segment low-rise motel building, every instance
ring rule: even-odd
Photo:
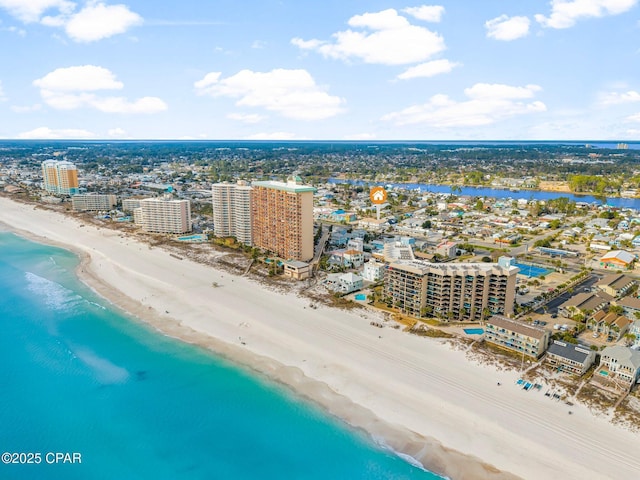
[[[596,355],[595,351],[583,346],[560,341],[556,340],[549,346],[545,360],[559,371],[579,376],[584,375],[594,363],[596,359]]]
[[[486,322],[484,335],[485,341],[516,352],[521,353],[525,356],[535,359],[540,358],[545,352],[549,343],[550,336],[550,332],[544,329],[535,327],[531,325],[499,315],[495,315]]]

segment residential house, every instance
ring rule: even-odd
[[[388,226],[388,219],[377,219],[366,217],[368,218],[363,218],[357,221],[358,227],[366,229],[373,231],[380,231]]]
[[[550,332],[544,329],[537,327],[498,315],[494,315],[486,322],[485,329],[485,341],[489,342],[504,348],[521,353],[525,356],[536,359],[540,357],[546,350],[550,339]]]
[[[636,346],[640,346],[640,320],[635,320],[631,325],[629,331],[630,334],[635,335],[635,339],[633,341],[633,345]]]
[[[372,259],[364,264],[362,274],[363,279],[372,282],[376,282],[382,280],[384,276],[385,265]]]
[[[631,389],[636,382],[640,379],[640,351],[634,350],[627,347],[617,345],[605,347],[601,352],[601,356],[600,365],[597,373],[594,377],[594,381],[601,385],[615,388],[619,390],[627,391]]]
[[[363,285],[363,278],[353,273],[346,273],[344,274],[329,274],[324,282],[325,285],[328,289],[338,293],[347,294],[362,289]]]
[[[607,293],[601,292],[596,293],[586,292],[575,295],[561,305],[558,310],[561,315],[568,318],[578,314],[582,314],[587,316],[608,306],[613,297]]]
[[[597,333],[607,336],[608,340],[611,341],[616,342],[627,332],[632,321],[626,317],[612,312],[606,313],[601,310],[597,312],[587,320],[586,325],[587,329],[592,330]]]
[[[554,340],[547,350],[546,361],[560,371],[580,376],[587,372],[596,359],[596,353],[592,350],[579,345],[563,342],[558,340]]]
[[[629,276],[624,274],[611,274],[606,276],[599,282],[596,285],[599,289],[613,297],[622,297],[636,284],[636,280]]]
[[[364,254],[362,250],[351,249],[343,252],[343,260],[345,265],[351,268],[357,268],[361,267],[364,263]]]

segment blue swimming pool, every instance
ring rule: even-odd
[[[546,275],[553,273],[554,270],[527,264],[513,263],[513,266],[520,268],[520,272],[517,274],[529,277],[538,277]]]
[[[207,240],[207,236],[204,234],[193,234],[193,235],[179,237],[176,239],[180,241],[195,242],[203,242]]]
[[[355,297],[355,299],[359,301],[363,301],[366,300],[366,295],[364,294],[356,294]]]
[[[462,330],[467,334],[476,335],[480,335],[484,333],[484,330],[481,328],[467,328]]]

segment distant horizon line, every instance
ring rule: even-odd
[[[321,139],[317,140],[307,139],[181,139],[177,138],[173,139],[119,139],[101,138],[83,139],[79,138],[59,139],[45,139],[0,138],[0,143],[11,142],[83,142],[87,143],[106,142],[132,143],[139,142],[169,142],[192,143],[296,143],[300,144],[307,143],[352,143],[367,144],[390,143],[424,143],[429,144],[450,143],[469,143],[473,144],[488,143],[552,143],[591,144],[595,143],[616,144],[639,144],[640,140],[612,140],[588,139],[570,140],[566,139],[556,140],[545,139],[527,140],[502,139],[478,140],[449,140],[445,139],[435,140],[414,140],[408,139],[398,140],[373,139],[369,140]]]

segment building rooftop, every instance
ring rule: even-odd
[[[258,187],[269,188],[284,191],[291,193],[314,192],[317,190],[313,187],[308,185],[301,185],[294,181],[285,182],[269,181],[256,181],[251,184],[252,187]]]
[[[489,273],[494,272],[497,274],[514,274],[521,270],[517,267],[511,266],[507,267],[496,264],[488,263],[433,263],[416,260],[400,260],[391,264],[389,268],[406,269],[418,274],[419,270],[425,274],[431,272],[445,275],[450,274],[464,275],[468,274],[475,275],[479,273]]]
[[[494,315],[487,322],[487,324],[491,324],[504,329],[510,331],[533,338],[540,340],[544,339],[547,334],[546,330],[539,328],[511,319],[498,315]]]
[[[640,351],[630,349],[630,348],[618,345],[605,347],[601,352],[602,357],[608,356],[606,357],[616,358],[618,364],[626,366],[636,370],[640,368]]]
[[[636,282],[634,279],[627,275],[621,274],[611,274],[604,277],[597,285],[599,287],[609,287],[618,290],[622,289]]]
[[[289,261],[284,261],[283,264],[287,265],[294,268],[304,268],[309,266],[310,264],[308,263],[296,260],[287,260]]]
[[[560,357],[583,364],[587,358],[592,353],[589,349],[579,345],[567,343],[556,340],[548,347],[548,354],[554,355]]]
[[[601,257],[600,261],[609,261],[614,259],[622,262],[628,264],[635,260],[635,256],[630,253],[623,250],[612,250]]]
[[[580,293],[572,297],[561,305],[560,308],[574,307],[581,310],[594,310],[602,304],[610,301],[614,298],[606,293],[601,292],[597,293]]]

